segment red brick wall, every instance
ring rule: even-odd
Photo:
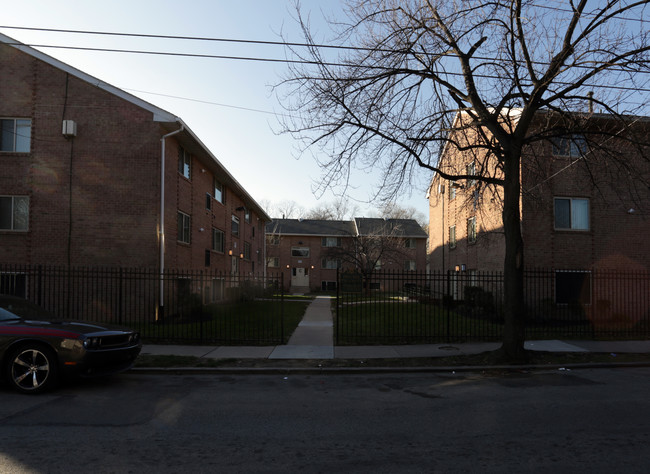
[[[152,113],[11,47],[0,45],[0,77],[3,85],[0,89],[0,117],[28,118],[32,120],[31,150],[29,154],[0,153],[0,195],[26,195],[30,197],[29,232],[0,232],[0,262],[88,265],[109,265],[157,267],[159,262],[159,239],[161,138],[166,132],[153,119]],[[178,140],[188,141],[187,135],[178,135],[166,139],[165,195],[166,267],[205,268],[205,250],[211,248],[212,226],[225,231],[227,242],[226,252],[237,245],[243,253],[243,240],[250,241],[253,247],[251,260],[241,261],[241,271],[263,270],[263,262],[257,260],[257,251],[263,252],[263,225],[256,229],[256,238],[252,237],[251,225],[259,226],[258,215],[252,215],[252,224],[245,223],[243,213],[233,210],[246,204],[229,189],[225,207],[213,200],[213,211],[205,211],[205,193],[213,193],[213,171],[200,172],[204,168],[197,158],[192,159],[192,180],[187,180],[178,173]],[[177,210],[192,215],[192,238],[190,246],[177,243]],[[230,257],[212,252],[210,268],[227,271],[231,268]],[[77,138],[67,140],[62,134],[62,119],[73,120],[77,123]],[[230,235],[230,213],[240,214],[242,231],[237,239]]]
[[[585,269],[593,267],[627,270],[646,270],[650,268],[650,251],[646,241],[650,231],[650,190],[647,185],[631,183],[630,176],[612,174],[611,157],[590,155],[590,169],[586,168],[581,159],[553,156],[551,143],[539,144],[532,154],[523,158],[522,175],[522,231],[524,243],[524,262],[527,267],[558,269]],[[438,177],[433,181],[430,193],[430,266],[432,270],[450,270],[464,264],[467,270],[502,270],[505,246],[501,226],[500,197],[491,193],[489,189],[481,196],[478,208],[474,209],[467,189],[458,189],[456,200],[449,200],[450,182]],[[555,230],[554,225],[554,197],[588,198],[590,203],[590,229],[586,231]],[[638,155],[623,143],[613,141],[607,144],[614,154],[622,155],[649,179],[650,173],[648,163],[638,159]],[[466,219],[476,214],[478,235],[476,244],[469,244],[466,239]],[[449,228],[456,224],[457,248],[449,249]],[[447,154],[448,161],[462,163],[467,157]],[[445,194],[438,194],[438,183],[444,186]],[[450,169],[463,170],[457,163],[450,165]],[[639,124],[645,128],[648,137],[647,124]]]
[[[284,276],[285,287],[290,287],[293,268],[306,268],[309,275],[309,282],[311,290],[321,290],[323,281],[336,283],[337,275],[336,269],[328,269],[322,268],[322,261],[327,255],[330,249],[322,246],[322,236],[315,236],[281,235],[279,245],[267,244],[267,253],[269,258],[279,257],[279,267],[268,267],[269,273],[282,272]],[[426,239],[417,239],[416,249],[400,249],[403,254],[395,258],[386,258],[382,260],[382,270],[395,271],[404,271],[404,260],[416,260],[416,271],[421,272],[426,271]],[[310,247],[310,257],[291,257],[291,247]]]

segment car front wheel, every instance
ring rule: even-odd
[[[14,351],[8,360],[7,375],[10,385],[17,390],[23,393],[40,393],[55,386],[57,379],[57,372],[56,359],[52,351],[48,348],[38,344],[23,346]]]

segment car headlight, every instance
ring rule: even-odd
[[[85,339],[83,343],[85,349],[95,349],[99,348],[100,344],[100,340],[101,341],[99,337],[90,337],[86,339]]]

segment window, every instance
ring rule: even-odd
[[[279,257],[269,257],[268,260],[268,267],[272,267],[276,268],[280,266],[279,263]]]
[[[17,296],[25,298],[27,295],[27,283],[26,274],[22,273],[0,273],[0,294]]]
[[[244,242],[244,259],[246,260],[250,260],[251,258],[251,244],[248,242]]]
[[[412,260],[406,260],[404,263],[404,270],[407,271],[415,271],[416,269],[416,262]]]
[[[31,119],[21,119],[7,118],[5,119],[0,119],[0,151],[6,152],[30,153],[31,129]]]
[[[0,196],[0,230],[21,231],[27,231],[29,222],[29,197],[23,196]]]
[[[212,250],[223,253],[225,252],[225,236],[224,232],[218,229],[214,228],[212,230]]]
[[[178,214],[178,241],[180,242],[190,244],[190,216],[184,213],[179,211]]]
[[[456,197],[457,189],[457,185],[456,185],[452,182],[449,187],[449,200],[451,201],[455,199]]]
[[[336,269],[341,268],[341,260],[339,259],[323,258],[321,262],[321,267],[324,269]]]
[[[476,217],[472,217],[467,220],[467,237],[468,243],[475,243],[477,239],[476,226]]]
[[[222,183],[215,178],[214,181],[214,199],[221,203],[221,204],[225,204],[225,189]]]
[[[244,211],[244,216],[245,222],[250,223],[251,221],[251,211],[247,208],[245,208]]]
[[[310,255],[310,248],[306,247],[292,247],[291,252],[292,257],[309,257]]]
[[[191,173],[191,156],[184,148],[179,146],[178,155],[178,172],[184,176],[185,178],[190,179]]]
[[[584,155],[588,150],[587,144],[584,135],[580,134],[574,134],[563,137],[557,137],[552,140],[552,152],[554,156],[563,156],[576,157]]]
[[[267,244],[270,245],[279,245],[280,243],[280,236],[278,235],[268,235],[267,238]]]
[[[466,174],[468,175],[472,175],[472,176],[476,175],[476,167],[474,162],[473,162],[466,165]],[[477,183],[475,179],[468,179],[467,184],[469,186],[473,186]]]
[[[212,196],[208,193],[206,193],[206,208],[207,210],[211,210],[212,208]]]
[[[404,242],[404,247],[406,248],[415,249],[416,247],[416,239],[414,238],[406,238]]]
[[[557,304],[591,304],[591,273],[584,271],[557,271],[555,274],[555,295]]]
[[[589,221],[589,200],[577,198],[554,198],[555,230],[589,230],[590,226]]]
[[[234,235],[238,236],[239,234],[239,218],[232,214],[231,219],[231,233]]]
[[[341,245],[341,238],[339,237],[322,237],[322,247],[340,247]]]
[[[450,226],[449,229],[449,248],[452,249],[456,248],[457,243],[456,238],[456,226]]]

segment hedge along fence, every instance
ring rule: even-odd
[[[389,344],[462,341],[469,340],[498,340],[502,337],[503,321],[503,276],[501,272],[379,272],[366,276],[353,272],[339,273],[335,332],[337,344]],[[650,275],[646,272],[629,273],[599,270],[571,271],[530,269],[525,272],[526,331],[528,339],[555,338],[650,338]]]

